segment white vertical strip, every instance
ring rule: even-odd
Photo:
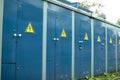
[[[118,43],[117,36],[117,31],[116,34],[116,73],[118,70],[118,61],[117,50],[117,43],[118,45],[117,41]]]
[[[3,13],[4,7],[4,0],[0,0],[0,80],[1,80],[1,67],[2,61],[1,63],[2,59],[2,36],[3,24],[3,15],[4,11]]]
[[[108,70],[108,49],[107,45],[108,47],[107,40],[107,27],[106,25],[105,32],[105,36],[106,38],[105,39],[106,43],[105,41],[106,45],[106,56],[105,54],[106,58],[106,61],[105,59],[106,62],[105,61],[106,64],[106,69],[105,69],[107,74]]]
[[[94,77],[94,21],[95,20],[91,19],[91,77]]]
[[[44,1],[43,14],[43,39],[42,50],[43,48],[42,53],[42,80],[46,80],[46,56],[47,42],[47,3],[48,2]]]
[[[75,26],[75,15],[73,10],[72,12],[72,80],[74,80],[75,76],[74,78],[74,71],[75,67],[74,69],[75,61],[75,52],[74,47],[75,49],[75,43],[74,45],[75,41],[75,30],[74,32],[75,28],[74,30]]]

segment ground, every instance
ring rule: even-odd
[[[117,72],[107,73],[105,73],[101,75],[96,76],[93,78],[89,76],[86,76],[86,78],[80,80],[120,80],[120,71]]]

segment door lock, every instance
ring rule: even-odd
[[[84,48],[80,45],[79,48],[81,50]]]
[[[21,68],[19,67],[15,68],[18,70]]]

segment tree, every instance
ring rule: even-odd
[[[89,10],[93,9],[94,14],[100,15],[103,14],[101,10],[104,6],[102,3],[98,2],[93,2],[93,3],[89,1],[91,0],[81,0],[83,1],[79,0],[78,2],[80,6],[86,8],[87,9],[91,9]]]
[[[94,14],[98,16],[105,16],[103,12],[102,14],[102,11],[101,11],[103,7],[104,7],[102,3],[98,2],[92,2],[89,0],[78,0],[77,4],[79,5],[76,5],[87,9],[92,11],[93,13]],[[65,2],[70,0],[58,0],[64,2]]]
[[[120,19],[118,19],[116,24],[120,25]]]

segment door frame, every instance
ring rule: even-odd
[[[1,69],[2,65],[1,67],[2,63],[2,61],[1,63],[2,59],[2,38],[3,26],[3,16],[4,4],[4,0],[0,0],[0,80],[1,78]]]

